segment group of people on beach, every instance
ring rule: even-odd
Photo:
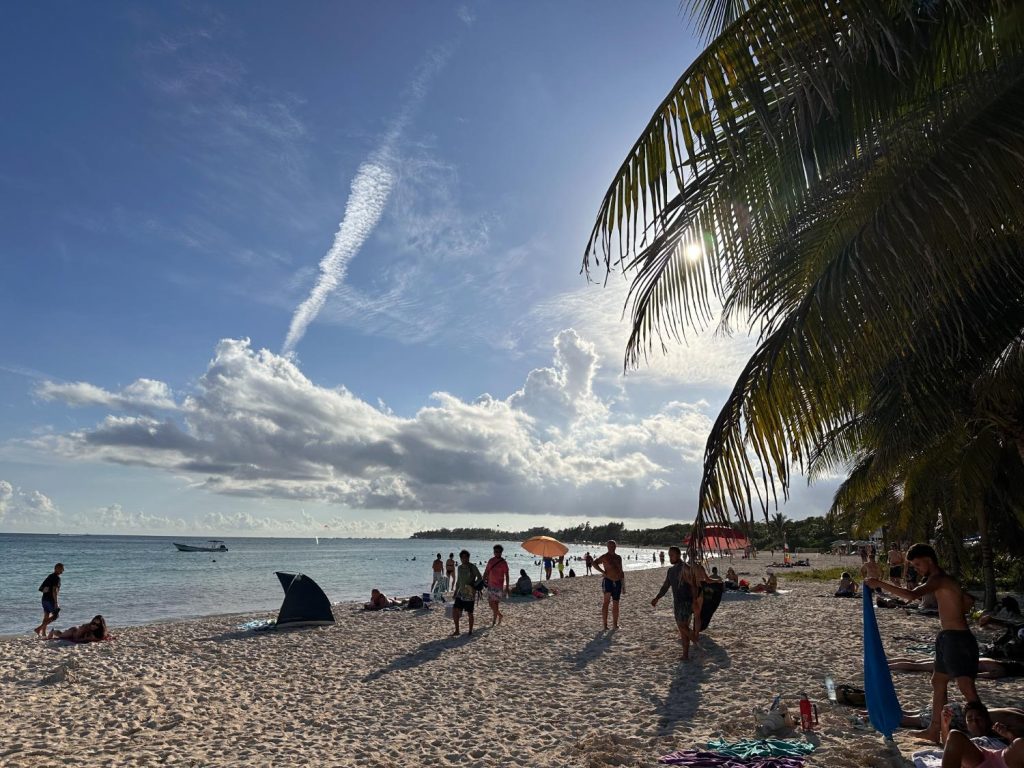
[[[921,600],[927,596],[933,596],[937,607],[940,628],[935,641],[935,657],[932,666],[932,696],[930,717],[914,735],[935,742],[944,742],[941,765],[946,768],[1024,768],[1024,740],[1016,738],[1020,733],[1012,724],[1001,721],[993,722],[980,699],[975,682],[981,670],[978,642],[968,625],[966,617],[967,595],[958,582],[940,567],[935,550],[929,544],[919,543],[910,547],[902,560],[914,570],[921,583],[911,588],[900,585],[891,570],[889,582],[871,574],[864,581],[864,588],[884,591],[908,601]],[[966,700],[966,710],[980,713],[989,718],[991,728],[1008,743],[1003,746],[984,746],[972,741],[971,733],[951,727],[952,711],[948,706],[948,684],[953,680]],[[1016,721],[1016,727],[1024,726],[1024,720]]]
[[[42,622],[33,631],[38,638],[52,640],[65,640],[78,643],[100,641],[108,638],[106,622],[102,615],[96,615],[90,622],[62,631],[47,629],[59,617],[61,610],[59,599],[62,581],[61,577],[65,570],[63,563],[56,563],[52,572],[44,579],[39,588],[43,615]]]

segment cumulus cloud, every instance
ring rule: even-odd
[[[412,416],[400,416],[358,398],[343,387],[323,387],[309,380],[292,360],[269,351],[253,349],[248,339],[220,341],[208,368],[176,409],[159,418],[151,413],[111,414],[93,428],[37,438],[34,444],[71,458],[152,467],[186,477],[194,487],[231,496],[329,502],[350,508],[418,512],[516,513],[630,517],[680,516],[695,495],[701,451],[710,422],[707,403],[671,402],[650,415],[636,416],[594,391],[600,360],[593,344],[572,330],[563,330],[554,338],[551,365],[528,372],[522,387],[503,398],[485,394],[470,402],[440,391]]]
[[[117,392],[111,392],[86,382],[58,383],[48,380],[42,381],[35,389],[36,396],[46,401],[59,400],[73,406],[96,406],[118,410],[142,411],[161,410],[176,410],[178,406],[169,387],[165,383],[151,379],[141,378]]]
[[[0,480],[0,525],[6,530],[55,530],[61,519],[60,511],[49,497],[37,490],[24,490],[5,480]]]
[[[540,331],[548,333],[568,325],[586,330],[601,355],[610,361],[609,370],[621,371],[624,353],[631,328],[629,315],[623,316],[629,284],[625,279],[613,275],[606,286],[591,285],[553,296],[535,305],[519,325],[510,341],[518,346],[519,340]],[[667,339],[665,352],[656,344],[649,357],[635,370],[629,370],[628,377],[665,384],[681,384],[719,388],[731,387],[755,348],[754,339],[744,334],[725,336],[711,329],[689,333],[684,341]]]

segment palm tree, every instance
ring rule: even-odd
[[[603,199],[584,257],[584,267],[629,273],[632,328],[624,362],[634,366],[665,343],[715,322],[726,333],[739,327],[755,333],[759,342],[713,425],[706,447],[697,522],[727,522],[732,513],[747,522],[758,507],[765,514],[789,490],[791,468],[803,470],[842,433],[855,438],[859,416],[874,399],[893,399],[912,409],[920,435],[939,438],[957,412],[963,390],[982,377],[996,383],[988,398],[997,404],[1012,388],[1003,369],[1016,364],[1024,321],[1024,150],[1024,7],[1010,0],[710,0],[694,3],[706,29],[718,32],[665,98],[628,154]],[[1024,413],[1018,410],[985,415],[1024,452]],[[913,380],[903,361],[916,360]]]

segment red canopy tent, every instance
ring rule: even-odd
[[[750,541],[742,532],[737,529],[725,526],[710,525],[704,527],[701,539],[702,544],[700,548],[704,551],[720,551],[738,549],[743,549],[750,545]],[[684,545],[689,546],[692,538],[689,534],[684,540]]]

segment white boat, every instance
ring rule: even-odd
[[[226,552],[228,549],[222,540],[208,540],[209,546],[198,546],[173,542],[174,546],[180,551],[185,552]]]

